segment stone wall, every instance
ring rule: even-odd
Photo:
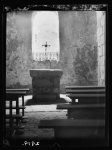
[[[98,85],[101,86],[105,86],[105,45],[106,47],[105,40],[105,12],[101,11],[98,11],[97,14],[97,33],[98,49]]]
[[[96,46],[97,45],[96,38],[96,13],[93,11],[59,11],[59,25],[60,47],[60,60],[58,63],[54,61],[55,62],[50,63],[49,61],[43,62],[38,63],[40,62],[33,61],[32,56],[31,42],[32,36],[32,31],[31,20],[32,12],[30,11],[28,12],[22,12],[8,13],[7,16],[7,24],[6,55],[6,87],[9,88],[20,88],[27,87],[32,88],[32,83],[31,78],[29,72],[30,69],[44,69],[50,68],[57,69],[61,69],[63,70],[63,74],[61,80],[61,92],[64,92],[64,89],[65,85],[76,85],[77,81],[77,78],[75,74],[74,69],[73,63],[76,55],[77,53],[77,48],[83,48],[84,44],[88,44],[92,46]],[[97,80],[97,77],[95,77],[95,80]]]
[[[85,44],[91,45],[91,47],[97,45],[96,40],[96,13],[92,11],[84,11],[72,12],[67,11],[63,12],[59,12],[60,33],[60,47],[61,55],[60,62],[62,66],[63,70],[63,75],[61,79],[61,85],[79,85],[78,82],[77,81],[78,79],[75,73],[73,63],[76,57],[77,53],[77,49],[80,48],[80,49],[84,47]],[[97,75],[96,75],[94,80],[96,81],[96,85],[97,83]],[[80,85],[84,85],[82,84],[84,83],[80,84]]]

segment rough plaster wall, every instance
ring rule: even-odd
[[[96,45],[96,17],[94,12],[90,11],[89,12],[85,11],[72,12],[64,11],[60,11],[59,14],[59,18],[60,50],[60,61],[58,64],[52,61],[51,68],[58,68],[63,69],[63,75],[61,79],[61,88],[65,86],[63,85],[68,85],[75,84],[77,79],[73,68],[73,62],[75,58],[76,53],[77,53],[76,49],[82,47],[86,43],[94,45]],[[15,87],[19,88],[24,86],[28,87],[32,87],[32,83],[31,78],[29,73],[29,69],[49,68],[50,67],[50,63],[49,62],[43,63],[36,62],[32,60],[31,39],[31,12],[27,13],[24,13],[24,15],[20,13],[15,14],[14,18],[12,19],[13,25],[11,26],[10,27],[8,23],[7,29],[10,30],[11,28],[15,30],[18,43],[18,45],[14,48],[9,48],[9,44],[8,44],[7,45],[6,53],[7,57],[6,78],[6,86],[9,87]],[[7,36],[7,42],[9,39],[9,43],[11,39]],[[11,45],[14,47],[15,43]],[[11,35],[13,33],[9,31]],[[15,38],[13,38],[14,42]],[[6,34],[9,35],[9,33]],[[8,14],[11,15],[13,14]]]
[[[7,16],[7,31],[6,48],[6,65],[7,63],[6,70],[6,87],[16,87],[18,88],[22,86],[26,86],[30,84],[31,84],[31,79],[29,75],[29,66],[28,61],[29,57],[28,53],[31,49],[31,25],[30,14],[28,13],[19,13],[15,14],[11,13],[8,13]],[[12,42],[13,40],[13,44]]]
[[[96,46],[96,16],[95,12],[89,11],[79,11],[77,12],[61,12],[59,13],[60,27],[60,45],[61,57],[61,61],[62,67],[64,64],[63,71],[64,73],[61,79],[61,84],[77,85],[77,77],[75,74],[73,67],[73,62],[75,58],[77,52],[77,48],[82,48],[85,44],[89,44],[95,46]],[[65,65],[66,63],[66,67]]]
[[[97,19],[97,27],[98,25],[97,29],[97,33],[98,45],[98,85],[101,86],[105,86],[105,12],[100,12],[100,14],[98,14]]]

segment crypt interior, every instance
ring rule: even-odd
[[[57,104],[67,104],[71,102],[71,98],[66,95],[66,86],[79,86],[87,87],[85,86],[105,87],[105,66],[106,32],[106,15],[105,11],[19,11],[15,12],[8,12],[6,18],[6,89],[29,89],[28,94],[24,96],[25,106],[25,115],[28,116],[28,122],[25,124],[24,133],[19,135],[15,135],[14,138],[38,138],[36,139],[44,138],[48,139],[54,137],[54,133],[53,129],[39,129],[38,124],[40,120],[49,119],[47,120],[58,119],[67,119],[66,115],[67,111],[66,109],[56,109]],[[80,119],[81,110],[76,113],[76,118]],[[23,98],[19,97],[19,104],[22,105],[22,99]],[[77,104],[79,102],[76,100]],[[15,105],[15,102],[12,103]]]

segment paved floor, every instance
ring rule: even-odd
[[[48,138],[46,139],[53,138],[54,136],[54,131],[51,127],[51,129],[42,129],[38,128],[38,123],[39,125],[40,120],[49,119],[47,120],[58,119],[67,119],[66,112],[67,111],[58,112],[60,111],[45,111],[47,112],[41,111],[38,111],[34,112],[26,112],[25,114],[28,118],[28,119],[27,123],[24,124],[23,122],[24,127],[25,125],[24,132],[22,135],[16,135],[15,138],[38,138],[36,139],[44,138]]]
[[[58,119],[67,119],[66,113],[67,115],[67,110],[60,110],[62,109],[57,110],[56,108],[57,104],[41,105],[33,105],[27,106],[26,104],[29,99],[32,99],[32,96],[25,96],[25,104],[26,108],[25,110],[25,114],[28,118],[27,122],[22,124],[26,127],[22,130],[24,130],[23,134],[19,135],[15,135],[14,138],[16,141],[18,146],[21,146],[23,143],[25,141],[28,139],[37,139],[38,142],[41,139],[53,139],[54,137],[54,129],[42,129],[38,128],[38,123],[39,125],[40,120],[49,119],[47,120]],[[17,138],[22,139],[24,139],[21,144],[20,142],[19,144]],[[20,105],[22,104],[22,100],[20,97],[19,101],[20,99]],[[13,142],[12,145],[14,144]],[[67,100],[66,102],[68,102]],[[14,103],[13,105],[15,105]]]
[[[67,110],[61,110],[56,109],[57,105],[58,104],[40,105],[41,104],[37,105],[26,105],[27,101],[32,99],[32,96],[26,96],[24,97],[25,103],[25,114],[28,118],[27,123],[23,124],[25,126],[24,131],[24,133],[20,135],[15,135],[14,139],[15,138],[40,138],[38,139],[43,138],[48,138],[46,139],[53,138],[54,136],[54,130],[52,129],[39,129],[38,126],[38,122],[39,124],[40,120],[47,119],[65,119],[68,117],[66,116]],[[22,98],[19,98],[19,103],[21,106],[22,102]],[[15,105],[15,102],[13,102],[13,105]],[[15,113],[15,110],[13,110],[13,113]],[[8,103],[7,104],[8,106]]]
[[[54,129],[42,129],[38,128],[38,123],[39,125],[40,120],[46,119],[50,120],[55,119],[67,119],[66,113],[67,115],[67,110],[63,110],[57,109],[56,110],[57,104],[45,104],[31,105],[27,105],[27,102],[32,100],[32,95],[29,95],[24,97],[25,105],[25,116],[29,117],[26,123],[21,123],[25,126],[23,130],[22,128],[23,133],[19,135],[17,134],[14,135],[14,139],[17,141],[17,145],[19,146],[23,143],[18,143],[18,139],[23,139],[23,141],[27,139],[38,139],[36,140],[43,139],[53,139],[54,137]],[[65,102],[70,102],[70,99],[65,95],[61,95],[60,97],[65,99]],[[20,96],[19,101],[19,105],[22,105],[22,99]],[[13,110],[13,113],[16,113],[16,110]],[[15,102],[13,102],[13,106],[15,106]],[[9,105],[8,102],[7,105]],[[14,144],[13,142],[12,145]],[[6,113],[8,113],[7,111]]]

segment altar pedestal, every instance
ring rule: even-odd
[[[58,69],[31,69],[30,71],[30,75],[32,78],[32,83],[33,95],[33,99],[36,103],[44,102],[48,103],[46,102],[51,102],[51,103],[59,101],[60,93],[60,79],[62,75],[62,70]]]

